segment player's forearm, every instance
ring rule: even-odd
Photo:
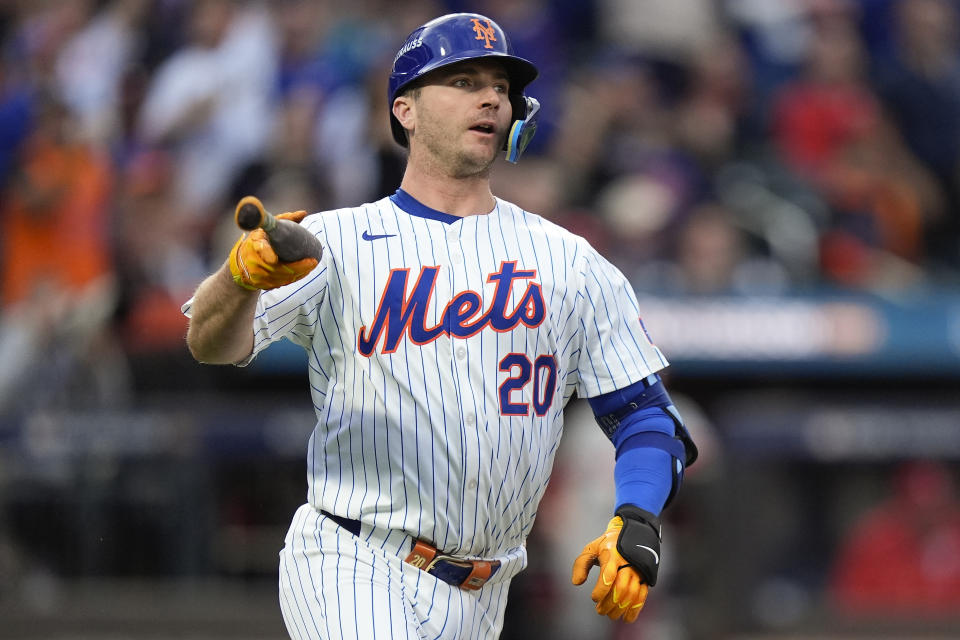
[[[249,291],[240,287],[234,282],[229,269],[226,265],[202,282],[195,294],[187,336],[188,349],[197,361],[212,364],[231,364],[241,361],[252,352],[254,339],[253,322],[259,291]]]

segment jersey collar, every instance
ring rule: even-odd
[[[389,197],[392,202],[401,209],[412,215],[451,224],[462,220],[463,218],[428,207],[400,188],[398,188],[395,193]]]

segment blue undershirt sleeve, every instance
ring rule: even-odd
[[[661,513],[673,489],[674,479],[673,465],[683,458],[683,445],[675,436],[675,423],[663,407],[672,404],[658,376],[652,376],[646,380],[616,391],[589,399],[592,409],[603,427],[603,417],[613,414],[621,415],[615,428],[607,433],[616,448],[616,460],[614,472],[616,494],[614,511],[629,503],[657,515]]]
[[[673,436],[675,427],[672,420],[660,407],[636,411],[625,418],[615,440],[616,456],[614,475],[616,494],[614,511],[626,504],[632,504],[656,515],[660,514],[673,488],[673,456],[663,448],[648,445],[644,441],[651,436],[659,435],[679,443]]]

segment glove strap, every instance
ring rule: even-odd
[[[646,583],[651,587],[656,584],[660,562],[662,525],[660,518],[648,511],[632,505],[623,505],[615,513],[623,519],[623,526],[617,541],[617,550],[623,558],[642,574]]]
[[[254,291],[258,289],[250,283],[250,275],[241,255],[241,247],[247,236],[244,233],[235,244],[231,252],[229,261],[229,265],[233,281],[240,287],[249,291]]]

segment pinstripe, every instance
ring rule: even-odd
[[[516,481],[520,463],[520,452],[527,429],[519,429],[520,435],[520,442],[514,447],[514,435],[517,429],[510,429],[507,451],[508,455],[507,468],[512,470],[514,479],[513,486],[516,491],[521,486]],[[518,246],[509,247],[507,243],[507,238],[516,239],[518,235],[514,219],[503,220],[504,224],[498,224],[505,254],[517,256],[522,255]],[[517,516],[515,510],[505,508],[504,513],[509,516],[512,511],[515,515],[501,529],[500,534],[496,540],[498,545],[503,544],[503,540],[507,532],[512,528]],[[516,342],[518,338],[515,332],[509,332],[510,352],[517,352]],[[507,233],[505,228],[507,223],[511,223],[512,233]],[[505,506],[514,505],[512,494]],[[514,453],[517,457],[517,462],[513,463]],[[499,494],[504,495],[508,492],[504,491]]]
[[[467,380],[466,388],[469,394],[474,416],[480,416],[474,384],[471,378],[471,372],[475,370],[471,367],[472,351],[468,346],[462,346],[466,351],[464,366]],[[483,429],[481,419],[476,419],[474,425],[476,444],[476,471],[478,476],[483,472],[482,443],[487,443],[487,435]],[[470,529],[474,531],[478,529],[480,502],[478,494],[472,494],[473,506],[473,521]],[[461,262],[460,270],[463,274],[463,282],[465,286],[471,279],[467,262],[464,258]],[[464,226],[461,224],[455,247],[459,254],[466,254],[463,248],[462,234]],[[455,373],[460,380],[460,372],[455,366]],[[463,398],[465,394],[461,393],[458,397]],[[457,360],[455,356],[452,360],[455,364]],[[455,272],[456,266],[450,272]],[[490,215],[497,215],[497,211]]]
[[[456,376],[454,359],[451,357],[449,368],[457,402],[457,432],[459,437],[458,458],[460,472],[458,480],[457,494],[466,499],[466,486],[467,482],[466,465],[467,442],[464,425],[465,421],[462,408],[462,404],[459,400],[463,395],[460,381]],[[448,542],[450,536],[462,539],[464,532],[464,519],[463,500],[453,502],[457,509],[456,527],[448,526],[446,540],[444,547],[454,553],[462,552],[462,544]],[[450,487],[450,482],[448,477],[448,490]],[[451,518],[450,526],[454,524]]]
[[[609,308],[605,293],[605,288],[612,288],[613,284],[610,280],[608,275],[604,269],[603,273],[606,278],[605,284],[600,281],[598,273],[602,269],[593,269],[590,273],[593,280],[597,283],[600,297],[601,308]],[[621,351],[627,353],[626,344],[621,348],[614,348],[613,351],[616,356],[621,369],[628,369],[620,355]],[[619,330],[612,333],[612,339],[623,341],[622,333]]]
[[[452,597],[451,599],[455,600],[455,609],[462,612],[466,612],[470,610],[464,606],[464,592],[461,590],[451,590]],[[462,615],[455,618],[456,624],[455,637],[459,638],[463,637],[464,629],[464,616]]]
[[[392,631],[394,627],[393,620],[394,613],[393,610],[393,599],[390,598],[386,601],[388,612],[387,618],[389,622],[389,627],[391,631],[391,636],[393,635]],[[391,582],[391,572],[390,565],[386,565],[387,582],[388,592]],[[381,612],[377,612],[371,619],[373,625],[376,625],[377,617]]]
[[[504,469],[514,469],[514,480],[516,477],[515,467],[511,463],[513,452],[513,438],[515,429],[509,429],[507,447],[507,459],[504,465]],[[504,224],[497,225],[499,233],[499,238],[502,244],[503,255],[508,256],[515,256],[519,255],[519,251],[511,251],[507,244],[507,235],[504,228]],[[503,537],[512,524],[511,520],[498,527],[495,540],[498,544],[502,544]],[[515,337],[512,331],[509,336],[510,344],[509,350],[511,353],[516,351],[514,343]],[[500,490],[497,495],[497,501],[495,506],[499,507],[505,492]],[[504,514],[509,515],[509,510],[505,508],[502,510]],[[505,422],[509,423],[513,421],[512,417],[505,419]],[[497,338],[499,347],[501,336],[498,334]],[[498,449],[500,443],[498,440]]]
[[[290,586],[290,594],[296,607],[296,616],[292,618],[294,631],[298,631],[302,627],[304,637],[311,638],[310,627],[312,625],[315,632],[313,635],[319,635],[319,628],[316,621],[313,616],[313,612],[306,601],[306,594],[307,590],[303,583],[303,579],[300,573],[300,564],[297,560],[297,557],[291,553],[287,557],[289,564],[293,565],[293,569],[296,573],[297,584],[293,584],[293,575],[288,574],[288,579]],[[291,625],[289,620],[287,623],[288,629]]]
[[[323,554],[324,559],[321,564],[321,568],[328,559],[333,563],[333,573],[335,577],[334,584],[335,588],[331,589],[326,585],[321,589],[325,600],[328,593],[335,594],[336,602],[336,618],[339,629],[339,638],[346,638],[343,625],[344,620],[342,603],[341,601],[342,585],[340,577],[341,565],[344,558],[344,554],[341,548],[340,536],[338,535],[334,541],[337,548],[337,553],[332,555],[328,558],[327,554]],[[316,532],[317,542],[317,546],[322,548],[322,544],[320,539],[321,533],[318,527]],[[330,571],[321,571],[321,579],[325,579],[329,575]],[[331,616],[331,614],[327,616],[328,621]],[[350,599],[355,601],[355,592],[354,597]]]
[[[373,456],[375,465],[377,488],[377,492],[372,501],[375,505],[379,503],[382,492],[382,487],[380,467],[381,458],[383,457],[380,452],[379,443],[381,433],[375,423],[369,431],[371,443],[373,448]],[[375,422],[377,417],[376,406],[378,403],[378,394],[375,393],[371,400],[371,406]],[[374,287],[368,287],[370,294],[370,307],[376,303],[376,291]],[[376,253],[372,253],[371,258],[374,267],[377,267],[380,271]],[[362,278],[360,270],[360,265],[358,262],[358,268],[357,283],[362,282]],[[372,361],[369,369],[371,382],[374,374]],[[367,406],[365,403],[362,415],[366,415]],[[385,384],[385,373],[381,372],[383,378],[382,383]],[[366,431],[366,420],[363,420],[364,427]],[[383,412],[385,422],[386,412]]]
[[[452,599],[452,590],[444,589],[446,596],[446,601],[442,610],[443,612],[443,620],[437,633],[436,638],[444,638],[451,620],[451,613],[453,612]],[[437,587],[440,586],[438,582]]]
[[[384,400],[388,395],[386,389],[396,387],[396,391],[399,396],[399,386],[394,381],[396,380],[393,369],[393,358],[388,361],[390,376],[385,375],[388,371],[384,370]],[[386,436],[386,447],[388,452],[391,451],[390,441],[391,439],[391,433],[395,430],[390,428],[390,413],[384,405],[383,409],[384,429]],[[386,457],[388,468],[388,477],[392,480],[396,478],[392,469],[393,456],[388,453]],[[385,247],[387,264],[392,265],[394,263],[391,257],[391,243],[385,243]],[[396,511],[391,511],[386,524],[387,528],[393,528],[393,519],[396,514]],[[388,486],[390,494],[390,502],[394,503],[393,494],[393,489],[394,485],[392,481]],[[406,514],[406,510],[402,509],[400,517],[405,518]],[[402,406],[399,413],[402,422]],[[406,499],[401,502],[406,505]],[[402,451],[402,439],[401,441],[401,453]],[[402,435],[402,428],[400,432]]]
[[[487,389],[487,370],[494,365],[489,362],[483,342],[484,337],[482,333],[479,337],[480,365],[481,385],[483,389]],[[487,467],[488,478],[503,477],[503,475],[494,472],[494,467],[496,460],[496,456],[490,455]],[[495,483],[491,480],[488,485],[487,497],[483,504],[490,505],[493,499],[493,495]],[[488,407],[488,400],[489,394],[484,393],[482,397],[483,399],[483,414],[486,415],[490,410]],[[488,432],[487,436],[490,443],[491,448],[493,448],[492,435]],[[499,450],[499,431],[497,434],[497,450]],[[490,520],[491,525],[496,520]]]
[[[483,621],[483,600],[484,594],[480,594],[480,596],[477,600],[477,605],[472,608],[472,612],[469,620],[464,625],[468,635],[468,640],[475,640],[483,629],[481,622]],[[464,595],[460,594],[462,599]],[[461,637],[463,632],[461,630]]]
[[[432,522],[439,522],[439,515],[437,501],[437,470],[434,468],[430,476],[431,488],[430,496],[433,507]],[[438,457],[436,450],[437,435],[432,435],[431,440],[431,458],[435,465],[438,460],[446,460],[446,478],[450,478],[449,456]],[[436,249],[431,235],[430,240],[430,264],[436,264]],[[431,403],[427,401],[428,419],[428,424],[435,424],[433,414],[433,408]],[[443,433],[446,433],[446,414],[441,410],[437,412],[443,416]],[[417,537],[423,536],[421,520],[417,527]],[[423,369],[424,388],[428,388],[426,373],[426,365]],[[441,398],[440,407],[445,406],[443,395],[443,386],[439,387]],[[421,349],[421,363],[425,355],[425,351]],[[413,231],[413,218],[409,218],[410,226]],[[445,491],[444,495],[449,499],[450,491]],[[446,514],[446,505],[444,512]]]
[[[344,386],[338,383],[338,379],[334,377],[334,383],[330,388],[330,399],[325,404],[324,418],[326,441],[333,435],[337,443],[336,467],[339,474],[342,474],[343,464],[339,454],[340,450],[340,435],[343,430],[342,422],[344,414],[344,406],[341,402],[339,416],[335,418],[335,405],[338,393],[337,389]],[[331,345],[325,330],[321,326],[320,335],[329,352]],[[324,473],[321,493],[325,494],[327,490],[328,473]],[[342,475],[338,475],[336,490],[338,496],[343,483]],[[335,420],[337,425],[337,429],[330,429],[330,425],[334,424]],[[325,467],[329,468],[331,460],[326,463]],[[329,446],[325,446],[324,450],[329,450]],[[336,370],[331,373],[336,374]]]
[[[296,569],[297,573],[299,592],[301,600],[298,604],[298,612],[305,608],[310,616],[310,621],[316,634],[319,638],[320,632],[319,625],[314,614],[314,609],[310,605],[310,598],[317,599],[318,595],[312,583],[312,578],[310,574],[310,568],[306,551],[307,545],[303,544],[304,569],[306,570],[309,584],[305,584],[300,571],[300,564],[297,560],[296,552],[292,549],[290,555]],[[317,610],[317,614],[325,621],[325,618],[322,607]],[[306,627],[306,619],[300,614],[300,619]],[[300,533],[304,541],[306,540],[306,534]],[[309,631],[305,632],[309,635]]]
[[[346,410],[340,414],[338,425],[338,443],[340,432],[347,431],[349,467],[354,469],[357,461],[353,454],[354,431],[350,426],[352,426],[352,410],[348,416]],[[355,400],[357,387],[356,380],[356,367],[350,367],[350,384],[344,384],[344,405],[351,407],[356,406]],[[340,315],[334,318],[334,323],[337,329],[335,333],[341,351],[345,351],[347,347],[344,343],[344,331],[340,326],[342,320],[346,315],[346,302],[344,296],[340,296],[340,304],[341,310]],[[349,492],[346,499],[346,510],[349,514],[355,492],[358,484],[352,481],[349,485]],[[343,234],[343,225],[338,223],[337,228],[340,234],[341,247],[345,245]],[[337,285],[342,291],[342,281],[337,273]],[[345,415],[349,422],[345,429],[343,422]],[[347,373],[345,369],[342,377],[346,379]],[[350,393],[349,402],[346,393]],[[354,238],[356,229],[354,224]]]
[[[497,435],[495,452],[490,461],[491,473],[491,477],[496,477],[492,471],[495,461],[501,460],[501,449],[503,436],[502,429],[498,428],[496,431]],[[502,351],[499,345],[501,337],[500,334],[494,334],[493,339],[494,345],[491,353],[499,354]],[[493,229],[487,220],[486,223],[487,239],[489,248],[493,246]],[[490,523],[495,539],[500,539],[499,533],[500,529],[498,522],[494,520]],[[499,511],[499,505],[502,491],[497,491],[494,506],[494,511]],[[506,472],[506,468],[502,468],[503,474],[501,477],[505,477]],[[485,363],[489,367],[492,363]],[[491,483],[491,491],[493,488],[493,483]],[[483,337],[481,333],[481,342]]]
[[[281,583],[280,592],[282,613],[291,636],[302,638],[307,632],[301,604],[295,597],[295,590],[298,586],[302,594],[303,592],[302,583],[293,553],[286,550],[281,555],[281,563],[279,575]],[[298,585],[294,585],[290,567],[292,563],[297,574]],[[289,587],[289,593],[283,587],[284,579]]]
[[[598,308],[589,290],[586,290],[585,296],[591,307],[593,312],[591,316],[593,320],[593,330],[595,335],[601,335],[601,330],[596,319]],[[598,352],[599,359],[606,370],[608,378],[613,379],[614,374],[611,368],[611,364],[604,355],[606,351],[602,342],[598,341]],[[590,360],[594,370],[594,376],[598,378],[597,368],[594,364],[592,356]],[[621,358],[617,355],[617,359],[620,363],[622,369],[623,365]],[[586,325],[583,326],[586,330]]]
[[[328,430],[328,443],[331,429],[335,434],[336,446],[333,455],[329,456],[331,463],[335,459],[338,477],[335,490],[335,502],[339,503],[340,492],[344,487],[343,471],[345,466],[343,459],[343,448],[341,442],[341,434],[345,431],[343,423],[344,418],[348,411],[346,398],[349,388],[345,380],[345,371],[334,359],[331,374],[337,382],[331,388],[331,397],[327,404],[327,416],[325,420],[325,424]],[[330,324],[330,333],[334,335],[342,348],[343,342],[341,335],[339,316],[331,313]],[[342,247],[343,237],[342,225],[340,219],[335,219],[329,230],[328,236],[332,238],[334,230]],[[339,269],[331,269],[331,276],[335,278],[330,281],[328,288],[334,286],[340,291],[344,290],[339,274]],[[334,347],[322,323],[319,328],[328,354]],[[325,473],[323,493],[326,494],[329,475]],[[334,406],[339,399],[339,412],[334,416]],[[328,444],[326,451],[332,451]],[[335,300],[331,299],[331,308]],[[352,489],[352,484],[345,488]]]
[[[519,250],[518,255],[532,255],[536,271],[539,274],[544,272],[537,250],[536,243],[533,238],[533,226],[527,218],[527,214],[519,209],[512,212],[515,217],[522,217],[527,231],[529,243],[529,252]],[[537,456],[534,438],[529,438],[529,461],[523,478],[515,486],[514,498],[519,496],[522,488],[526,486],[525,482],[534,468],[539,468],[542,460],[543,448]],[[539,334],[544,330],[548,335],[546,342],[552,345],[555,343],[552,331],[552,323],[546,323],[536,329],[536,337],[532,349],[529,344],[525,353],[538,353],[537,343],[541,342]],[[543,443],[550,442],[542,433],[548,421],[540,420],[534,423],[540,435],[539,441]],[[528,493],[528,498],[520,505],[520,513],[524,512],[531,502],[534,494]],[[533,395],[537,395],[537,384],[532,384]],[[519,243],[520,236],[515,228],[516,237]],[[556,284],[556,279],[551,289],[555,292]],[[526,537],[518,532],[518,537]],[[535,376],[531,382],[537,381]],[[539,503],[539,495],[536,502]],[[520,433],[525,434],[526,430]],[[521,448],[523,443],[521,439]]]
[[[280,588],[280,603],[282,616],[284,620],[289,634],[293,640],[302,640],[306,637],[301,629],[301,622],[299,618],[294,616],[294,612],[293,607],[297,605],[295,601],[292,605],[289,595],[286,592],[281,583]]]
[[[312,593],[316,601],[320,608],[319,609],[326,631],[326,637],[331,639],[330,626],[330,619],[329,612],[331,611],[327,603],[327,596],[332,591],[323,584],[323,577],[329,575],[329,572],[325,569],[325,565],[329,560],[326,554],[321,554],[319,567],[320,585],[312,584]],[[316,547],[320,547],[319,537],[320,535],[320,530],[319,522],[322,517],[318,514],[315,518],[313,524],[313,531],[315,532],[312,537],[316,537]],[[311,566],[308,561],[308,574],[313,584],[313,574],[310,570]],[[309,560],[309,557],[305,551],[303,556]],[[334,589],[332,593],[336,593],[338,589]]]
[[[420,433],[419,412],[414,410],[412,416],[414,447],[414,465],[416,486],[417,490],[413,494],[417,496],[417,512],[422,506],[419,489],[420,485],[420,467],[419,444]],[[402,529],[416,531],[416,535],[420,536],[419,523],[419,518],[414,518],[414,523],[412,527],[408,523],[408,518],[411,514],[410,511],[405,511]],[[406,244],[400,244],[401,263],[407,264]],[[411,359],[404,359],[407,380],[412,381],[410,366]],[[403,437],[405,430],[401,430],[401,442],[402,460],[409,460],[405,450]],[[398,405],[402,411],[404,395],[398,388]],[[408,502],[406,473],[404,487],[404,501]],[[416,251],[417,261],[421,262],[419,251]],[[412,245],[415,250],[418,245]]]

